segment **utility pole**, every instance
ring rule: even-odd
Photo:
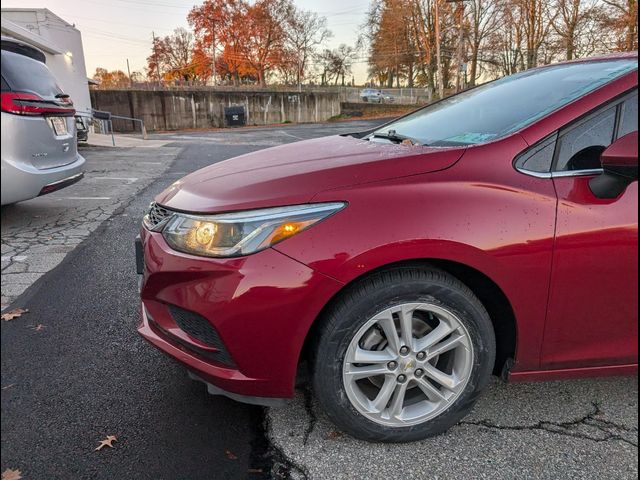
[[[129,59],[127,58],[126,60],[128,76],[129,78],[130,87],[134,86],[132,81],[130,67],[129,63]]]
[[[466,65],[464,61],[464,2],[469,0],[444,0],[449,3],[457,3],[456,14],[458,25],[458,47],[456,50],[456,92],[458,92],[465,87],[467,82],[466,77]],[[440,38],[438,35],[438,43],[440,43]],[[437,0],[436,1],[436,9],[437,7]]]
[[[212,27],[211,31],[212,37],[212,76],[213,86],[217,86],[216,71],[216,53],[215,30],[215,17],[212,21]]]
[[[444,87],[442,67],[441,54],[441,46],[440,25],[439,4],[439,0],[435,0],[435,23],[436,45],[437,70],[438,82],[438,87],[439,97],[441,100],[444,96]]]
[[[456,77],[456,93],[460,91],[464,86],[461,81],[462,71],[463,57],[464,28],[463,30],[464,12],[464,1],[460,0],[458,3],[457,13],[458,19],[458,43],[456,55],[456,64],[457,68]]]
[[[160,64],[159,59],[156,48],[156,38],[153,30],[152,32],[153,46],[154,56],[156,67],[156,73],[158,84],[160,84]]]
[[[458,92],[466,85],[466,78],[463,79],[463,71],[462,72],[464,61],[463,62],[464,48],[464,2],[469,0],[445,0],[450,3],[458,3],[456,10],[458,33],[458,43],[456,51],[456,57],[455,61],[456,65],[456,92]],[[466,70],[464,74],[466,76]]]

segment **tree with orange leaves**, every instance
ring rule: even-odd
[[[177,28],[172,35],[165,36],[164,38],[155,38],[152,47],[152,53],[147,59],[147,64],[148,76],[151,78],[161,78],[166,81],[180,80],[191,81],[198,79],[198,73],[193,56],[195,44],[193,34],[184,28]]]
[[[259,86],[265,86],[270,72],[285,60],[284,50],[286,37],[285,26],[293,14],[295,10],[292,0],[259,0],[247,8],[246,24],[243,31],[244,35],[241,50],[244,58],[257,73]]]
[[[116,89],[130,87],[131,81],[127,75],[123,71],[119,70],[109,71],[104,68],[97,67],[93,79],[99,84],[98,88],[112,88]]]
[[[188,20],[195,32],[197,65],[203,70],[207,69],[215,79],[230,80],[235,84],[255,78],[262,87],[273,73],[278,72],[287,80],[294,78],[298,82],[304,77],[316,48],[330,36],[325,19],[313,13],[298,10],[291,0],[258,0],[252,3],[245,0],[205,0],[202,4],[193,8],[188,15]],[[218,65],[220,56],[224,60]]]

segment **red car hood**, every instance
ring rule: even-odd
[[[307,203],[318,193],[326,190],[429,172],[448,168],[462,156],[465,148],[435,148],[376,143],[350,137],[332,136],[284,145],[251,153],[220,162],[192,173],[175,183],[156,198],[157,202],[172,209],[195,212],[210,213]]]

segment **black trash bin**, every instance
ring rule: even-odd
[[[237,106],[233,106],[225,107],[224,110],[225,121],[227,126],[242,126],[246,125],[246,115],[244,106],[241,105]]]

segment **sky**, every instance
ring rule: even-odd
[[[129,60],[131,71],[144,71],[151,47],[152,31],[157,36],[169,35],[176,27],[189,27],[186,18],[192,6],[202,4],[202,0],[80,0],[2,0],[2,8],[47,8],[68,22],[74,24],[82,33],[83,42],[88,76],[92,76],[97,67],[127,72],[127,59]],[[327,43],[328,48],[333,48],[342,43],[355,45],[360,27],[364,22],[369,0],[294,0],[295,4],[302,9],[314,11],[327,18],[328,28],[333,32],[333,36]],[[367,69],[364,59],[359,59],[353,70],[356,83],[364,83]]]

